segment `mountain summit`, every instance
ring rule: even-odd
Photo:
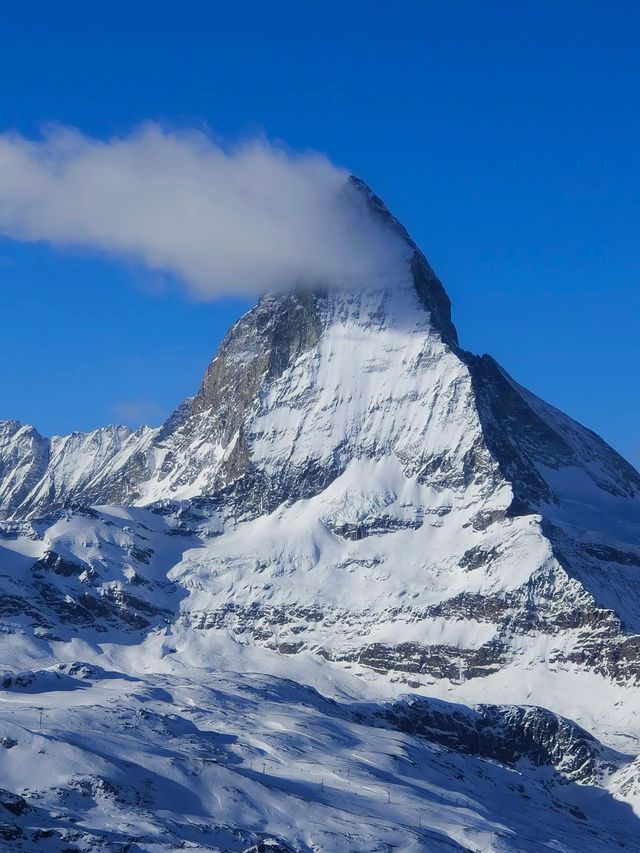
[[[618,696],[637,687],[640,669],[640,475],[599,437],[522,388],[489,356],[476,357],[460,348],[444,287],[406,232],[362,181],[352,177],[351,188],[363,194],[369,209],[407,242],[408,259],[387,284],[344,290],[337,287],[266,296],[229,330],[197,391],[159,429],[115,427],[47,439],[17,421],[0,421],[0,504],[9,569],[2,576],[2,611],[15,630],[39,643],[120,642],[146,644],[159,629],[181,638],[170,647],[193,649],[194,637],[226,637],[242,647],[258,647],[344,675],[349,672],[395,695],[399,688],[463,699],[543,706],[546,750],[558,749],[558,715],[569,717],[604,740],[608,749],[633,749],[625,737],[612,737],[611,730],[631,726]],[[416,718],[406,708],[362,711],[359,720],[394,720],[442,733],[447,714]],[[593,782],[595,757],[575,778]],[[509,722],[522,734],[532,717]],[[623,759],[610,760],[609,773],[622,772]],[[626,769],[625,791],[635,790]]]
[[[425,258],[380,200],[357,178],[350,179],[371,210],[408,242],[409,260],[385,287],[297,292],[265,297],[230,329],[196,393],[160,429],[111,427],[47,440],[15,421],[0,422],[1,507],[8,520],[34,520],[66,507],[114,505],[180,507],[187,500],[206,506],[224,533],[210,547],[224,563],[231,547],[238,580],[262,561],[261,584],[232,589],[233,608],[215,591],[215,577],[200,579],[209,595],[197,598],[198,622],[229,626],[238,631],[271,630],[275,609],[293,601],[301,614],[321,602],[332,627],[325,637],[317,620],[280,622],[282,635],[295,628],[296,649],[312,647],[328,656],[369,661],[378,668],[441,675],[448,671],[446,634],[438,627],[435,655],[434,617],[456,623],[472,615],[484,638],[461,648],[458,628],[455,640],[469,676],[501,668],[511,659],[513,638],[524,632],[547,637],[556,653],[619,678],[640,673],[640,659],[625,631],[640,632],[639,581],[640,475],[598,437],[522,388],[489,356],[476,357],[459,348],[446,292]],[[607,644],[593,647],[592,631],[607,630]],[[174,569],[188,588],[194,567]],[[375,638],[363,630],[363,611],[373,613],[364,621],[376,625]],[[285,577],[274,585],[267,579],[284,568]]]

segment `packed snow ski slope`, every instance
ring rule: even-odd
[[[419,250],[377,197],[354,177],[347,190],[407,243],[407,260],[382,282],[363,282],[359,289],[330,287],[265,297],[231,328],[197,391],[159,429],[114,427],[49,439],[17,421],[0,421],[0,848],[9,850],[260,851],[640,851],[640,475],[598,437],[520,387],[491,357],[468,354],[458,343],[446,292]]]

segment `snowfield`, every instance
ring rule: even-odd
[[[262,839],[274,839],[285,849],[306,851],[443,850],[567,851],[638,850],[637,819],[627,802],[615,798],[616,776],[606,765],[629,767],[630,754],[597,746],[603,773],[615,788],[572,780],[572,768],[538,763],[533,753],[504,763],[482,757],[455,740],[459,720],[454,721],[449,745],[444,732],[419,734],[383,714],[395,703],[380,696],[380,685],[308,656],[293,659],[206,633],[162,630],[139,646],[91,645],[81,640],[55,646],[61,656],[82,657],[84,663],[62,663],[19,676],[2,694],[0,709],[0,769],[3,786],[26,800],[21,814],[3,813],[6,849],[210,850],[245,851]],[[435,705],[448,718],[472,715],[466,706],[412,697],[406,701]],[[45,657],[44,648],[23,648],[21,657]],[[304,681],[326,688],[325,695]],[[8,825],[16,838],[6,840]]]

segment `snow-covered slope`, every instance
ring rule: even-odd
[[[360,738],[372,752],[383,749],[382,729],[402,730],[402,747],[416,764],[398,804],[366,802],[372,829],[346,843],[343,821],[362,820],[364,802],[340,789],[333,799],[302,783],[299,766],[263,787],[251,814],[272,810],[283,783],[315,804],[318,829],[303,827],[309,813],[288,801],[279,819],[262,817],[264,830],[302,850],[370,850],[375,832],[382,849],[421,849],[412,796],[424,801],[442,749],[487,782],[471,810],[475,841],[463,834],[461,814],[427,818],[433,850],[452,841],[474,849],[544,849],[531,834],[535,814],[569,774],[573,792],[552,849],[602,849],[602,826],[615,827],[630,850],[637,825],[624,799],[638,807],[637,761],[640,733],[640,475],[598,437],[520,387],[489,356],[475,357],[459,347],[445,291],[423,256],[377,198],[359,183],[373,209],[408,241],[410,260],[384,285],[268,296],[231,328],[197,391],[159,430],[114,428],[48,440],[13,420],[0,423],[0,596],[7,677],[6,721],[21,714],[20,690],[38,691],[38,702],[65,717],[68,701],[83,707],[79,726],[103,728],[101,712],[85,710],[106,700],[103,675],[80,688],[55,666],[107,658],[117,686],[111,703],[126,722],[141,702],[175,715],[177,730],[201,737],[184,723],[188,692],[206,717],[214,700],[201,693],[222,668],[271,673],[255,690],[283,706],[275,717],[288,717],[284,673],[340,703],[337,710],[320,697],[278,724],[285,733],[307,726],[309,742],[272,740],[270,715],[250,714],[241,679],[226,676],[217,698],[238,711],[233,737],[248,750],[253,736],[289,763],[293,753],[345,773]],[[215,802],[227,828],[218,849],[240,850],[262,837],[245,807],[252,775],[221,777],[217,768],[210,785],[229,785]],[[167,816],[161,797],[136,811],[136,833],[166,833],[216,848]],[[514,772],[527,792],[516,821],[503,789]],[[99,809],[112,816],[118,796],[98,807],[92,781],[89,800],[70,800],[69,814]],[[76,745],[61,785],[86,772],[86,744]],[[398,698],[407,691],[469,705],[493,703],[481,711]],[[385,759],[365,759],[369,771],[390,782],[399,775]],[[125,679],[138,679],[141,700],[130,701]],[[191,821],[209,821],[209,805],[189,811]],[[124,772],[116,760],[105,772],[109,785]],[[496,842],[496,825],[506,822],[515,833]],[[166,723],[142,736],[160,744]],[[456,771],[436,783],[457,790]],[[102,751],[116,749],[109,735],[100,734]],[[60,723],[55,741],[72,749]],[[42,796],[53,810],[53,781]],[[164,795],[171,785],[156,768]],[[162,681],[162,697],[147,692]],[[344,801],[345,818],[331,810]],[[107,817],[86,825],[104,829]],[[197,795],[209,803],[212,788]],[[62,694],[51,688],[59,674]]]
[[[299,682],[318,680],[326,686],[326,668],[309,657],[298,664],[218,638],[180,634],[150,636],[141,647],[103,645],[99,652],[79,640],[65,649],[72,661],[6,678],[0,714],[0,767],[4,792],[0,789],[0,845],[9,850],[247,851],[358,851],[568,851],[637,850],[637,820],[625,802],[614,799],[602,783],[629,769],[629,756],[606,748],[570,722],[534,708],[467,708],[447,702],[417,698],[396,702],[373,700],[337,674],[332,700]],[[282,659],[288,677],[264,673]],[[184,664],[187,655],[200,666]]]

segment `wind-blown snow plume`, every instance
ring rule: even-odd
[[[404,242],[371,215],[363,198],[346,182],[349,174],[318,153],[295,154],[259,138],[228,148],[203,132],[171,132],[148,123],[129,136],[105,141],[89,138],[74,129],[53,127],[37,142],[11,132],[0,136],[0,233],[17,240],[84,247],[144,263],[148,268],[176,275],[196,297],[207,298],[236,293],[254,294],[304,283],[359,285],[388,274],[408,252]]]

